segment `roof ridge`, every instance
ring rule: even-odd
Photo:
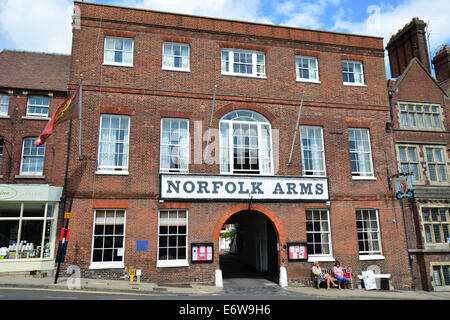
[[[63,56],[71,57],[71,54],[58,53],[44,52],[32,51],[22,50],[6,49],[2,49],[4,50],[0,51],[0,54],[6,52],[23,53],[27,53],[43,55]]]

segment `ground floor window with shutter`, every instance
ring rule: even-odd
[[[159,215],[159,228],[158,251],[158,258],[157,267],[173,267],[188,266],[188,262],[187,253],[188,211],[184,209],[175,209],[173,210],[160,210]]]
[[[125,210],[103,209],[96,209],[94,216],[94,224],[91,260],[91,269],[112,268],[124,268],[124,248],[125,226]]]

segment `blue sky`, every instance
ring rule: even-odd
[[[92,2],[189,14],[280,25],[312,29],[368,35],[383,37],[386,44],[390,37],[416,16],[428,23],[431,56],[444,44],[450,44],[450,12],[448,0],[395,0],[391,1],[369,0],[92,0],[86,2]],[[73,10],[73,0],[0,0],[0,51],[7,49],[70,54],[71,46],[71,17]]]

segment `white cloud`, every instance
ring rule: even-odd
[[[367,18],[363,21],[350,21],[345,18],[346,14],[345,8],[341,7],[334,18],[335,22],[333,30],[340,30],[353,33],[377,36],[384,38],[385,46],[393,34],[394,35],[415,17],[417,17],[427,23],[431,32],[429,37],[430,42],[431,54],[441,45],[449,42],[450,38],[449,27],[450,13],[448,0],[406,0],[397,6],[387,5],[383,3],[379,6],[372,5],[367,8]]]
[[[270,19],[258,15],[261,5],[260,0],[248,0],[244,1],[238,0],[189,0],[185,1],[175,0],[133,0],[132,2],[125,0],[116,0],[114,3],[118,5],[130,6],[140,8],[162,11],[186,14],[203,16],[246,21],[270,23]]]
[[[299,1],[289,0],[276,5],[275,12],[276,14],[284,17],[280,23],[281,25],[304,28],[317,29],[324,29],[325,25],[324,24],[329,20],[325,16],[331,5],[332,6],[337,7],[343,0],[331,0]]]
[[[49,52],[70,54],[71,50],[71,18],[73,6],[73,2],[68,0],[38,0],[33,1],[27,0],[0,0],[0,27],[3,33],[8,35],[14,45],[14,49],[19,50]]]

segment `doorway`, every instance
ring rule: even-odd
[[[253,279],[252,283],[258,283],[258,279],[278,283],[278,260],[277,237],[276,232],[270,220],[264,215],[256,211],[248,210],[235,213],[224,222],[222,235],[233,235],[225,240],[221,236],[221,243],[225,243],[229,244],[229,248],[222,247],[220,254],[220,267],[224,281],[225,282],[230,279],[239,279],[241,284],[243,279]]]

